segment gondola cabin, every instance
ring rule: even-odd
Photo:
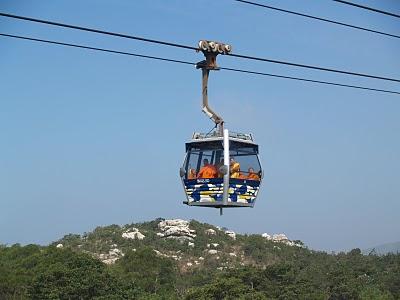
[[[183,202],[190,206],[196,206],[220,208],[222,214],[222,208],[233,207],[253,207],[255,203],[261,182],[263,173],[258,155],[258,145],[254,142],[251,134],[245,134],[230,132],[226,129],[223,132],[215,131],[210,134],[194,133],[191,140],[186,143],[186,156],[183,165],[180,170],[180,174],[186,195],[187,200]]]

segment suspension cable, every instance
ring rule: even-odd
[[[198,51],[198,48],[181,44],[174,43],[151,39],[141,37],[118,33],[89,28],[67,24],[44,20],[27,17],[8,14],[2,13],[0,11],[0,16],[18,19],[62,27],[86,31],[96,33],[110,35],[119,37],[132,39],[152,43],[175,47]],[[288,65],[294,67],[304,68],[316,70],[336,73],[361,77],[383,80],[387,81],[400,82],[400,79],[379,76],[362,73],[341,70],[317,66],[308,65],[285,61],[257,57],[245,55],[235,54],[229,54],[229,56],[253,60],[266,62],[278,64]]]
[[[76,44],[62,42],[42,39],[24,36],[1,33],[0,32],[0,36],[5,37],[49,44],[64,46],[83,49],[103,52],[136,57],[155,60],[168,62],[189,65],[195,66],[196,64],[193,62],[173,59],[156,56],[152,56],[129,52],[114,50],[109,49]],[[393,94],[397,94],[400,95],[400,92],[391,90],[380,89],[363,86],[345,84],[333,82],[317,80],[299,77],[288,76],[276,74],[253,71],[249,70],[239,69],[224,67],[220,67],[221,70],[244,73],[248,74],[265,76],[284,79],[288,79],[298,81],[321,84],[335,86],[378,92]]]
[[[246,4],[263,8],[277,11],[289,14],[303,17],[316,20],[325,22],[350,28],[364,31],[372,33],[378,34],[395,38],[400,38],[400,36],[398,35],[393,34],[380,31],[363,27],[346,23],[337,21],[330,19],[323,18],[307,14],[297,12],[280,8],[272,6],[244,0],[232,0],[234,1]]]
[[[333,0],[333,1],[344,4],[367,10],[383,14],[388,15],[394,17],[400,18],[400,15],[398,14],[393,13],[381,10],[366,6],[362,5],[347,1],[341,0]]]

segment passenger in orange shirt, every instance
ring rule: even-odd
[[[247,179],[251,180],[255,180],[260,181],[260,176],[256,173],[255,173],[253,168],[251,166],[248,170],[248,174],[249,173],[247,177]]]
[[[218,173],[216,167],[213,165],[209,164],[209,163],[208,159],[204,159],[203,162],[203,166],[200,170],[198,174],[197,178],[216,178],[218,177]]]
[[[238,179],[248,179],[248,177],[239,170],[239,175]]]

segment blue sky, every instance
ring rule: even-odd
[[[211,104],[225,118],[228,129],[253,133],[260,146],[260,155],[266,174],[255,209],[228,209],[221,218],[216,210],[183,206],[184,196],[178,173],[184,154],[184,143],[194,131],[209,131],[213,124],[200,112],[201,73],[193,67],[41,44],[0,37],[0,243],[48,243],[68,233],[83,233],[99,225],[118,224],[149,220],[159,217],[193,219],[227,227],[242,233],[284,233],[293,239],[302,239],[310,248],[328,250],[363,248],[400,240],[400,174],[400,96],[238,74],[223,71],[211,73],[209,92]],[[400,40],[264,10],[227,0],[81,1],[29,1],[1,0],[0,11],[196,46],[199,39],[214,39],[232,44],[234,53],[258,56],[400,78]],[[0,17],[0,32],[23,35],[193,61],[203,60],[202,55],[194,52],[18,21]],[[275,1],[264,3],[400,35],[399,19],[360,10],[329,1]],[[219,65],[396,90],[400,90],[399,84],[236,59],[231,57],[219,57]],[[400,2],[370,0],[362,3],[400,14]]]

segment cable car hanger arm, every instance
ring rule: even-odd
[[[219,127],[219,132],[222,136],[223,130],[223,126],[224,122],[222,117],[220,116],[210,108],[208,101],[208,88],[209,70],[220,70],[216,62],[216,58],[218,54],[227,54],[231,52],[231,46],[226,44],[211,41],[201,40],[198,46],[199,46],[198,51],[202,51],[206,58],[207,59],[197,63],[196,66],[197,69],[202,69],[202,110],[209,118],[213,120],[215,124]]]

